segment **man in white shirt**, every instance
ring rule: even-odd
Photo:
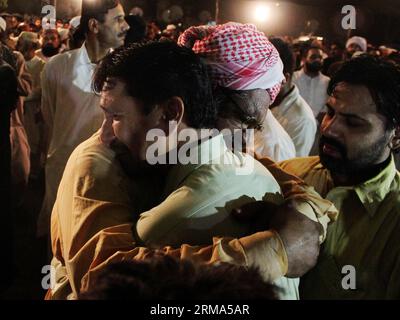
[[[275,38],[270,40],[277,49],[284,64],[284,73],[286,81],[282,86],[281,90],[271,107],[272,112],[276,118],[290,136],[296,148],[296,157],[303,157],[308,156],[313,145],[317,128],[316,120],[310,107],[304,99],[302,98],[298,89],[292,82],[292,78],[294,70],[295,58],[292,50],[289,45],[283,39]]]
[[[368,44],[366,39],[362,37],[356,36],[352,36],[354,37],[349,38],[346,43],[346,55],[347,59],[351,59],[354,55],[357,52],[366,53]]]
[[[58,187],[67,160],[74,148],[89,137],[100,128],[103,118],[99,105],[99,97],[93,92],[91,84],[95,66],[111,49],[123,45],[126,33],[129,28],[124,18],[124,10],[118,0],[84,0],[82,4],[82,15],[80,27],[86,35],[86,41],[80,49],[70,51],[55,57],[46,64],[42,74],[42,110],[46,126],[48,145],[45,173],[46,177],[46,193],[38,224],[38,236],[45,236],[49,231],[49,218],[55,200]]]
[[[276,161],[282,161],[296,157],[296,149],[294,143],[286,130],[271,111],[272,110],[266,110],[266,114],[267,113],[263,122],[261,131],[256,132],[254,142],[254,150],[249,150],[250,152],[253,151],[261,157],[268,157]]]
[[[322,74],[321,71],[323,67],[323,51],[318,47],[310,47],[305,50],[303,58],[303,65],[302,69],[294,73],[293,82],[298,88],[301,95],[309,105],[313,111],[315,117],[318,118],[320,113],[324,112],[326,103],[328,98],[327,90],[330,79]]]
[[[50,58],[60,53],[61,53],[61,49],[62,45],[61,41],[61,37],[59,33],[56,29],[46,29],[42,30],[40,42],[41,42],[41,48],[37,50],[36,49],[35,55],[42,60],[46,62],[47,62],[51,59]]]

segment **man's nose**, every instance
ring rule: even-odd
[[[323,118],[320,129],[322,135],[333,138],[338,138],[340,135],[341,130],[340,129],[340,125],[338,120],[334,115],[333,117],[329,119],[327,115]]]
[[[129,30],[130,28],[129,24],[124,20],[123,27],[122,25],[122,30],[125,32]]]

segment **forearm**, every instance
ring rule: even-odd
[[[181,259],[188,259],[198,263],[210,264],[215,263],[222,262],[249,267],[255,267],[259,269],[263,278],[267,281],[272,281],[285,275],[287,270],[287,258],[283,244],[279,236],[274,231],[264,231],[245,237],[239,239],[227,238],[213,238],[213,245],[205,246],[192,246],[184,244],[176,249],[169,246],[157,250],[153,250],[142,247],[123,248],[123,241],[121,249],[114,247],[115,253],[106,259],[98,259],[94,260],[88,271],[88,273],[83,277],[81,291],[85,291],[95,285],[95,280],[99,273],[101,273],[108,264],[118,262],[125,260],[141,260],[150,258],[155,255],[169,255]],[[115,232],[108,232],[103,240],[106,242],[117,243],[110,239],[115,237]],[[118,226],[119,232],[123,234],[129,233],[130,225]],[[127,237],[125,243],[129,242]],[[111,238],[106,240],[107,237]]]
[[[313,187],[309,186],[300,178],[282,169],[279,164],[268,158],[261,158],[263,159],[258,159],[272,174],[279,184],[281,188],[286,202],[288,203],[300,213],[304,215],[311,220],[320,224],[321,225],[319,241],[321,243],[325,240],[327,228],[329,223],[337,219],[338,212],[334,205],[329,201],[324,199],[315,191]]]

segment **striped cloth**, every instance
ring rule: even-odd
[[[214,26],[206,26],[192,27],[188,29],[182,34],[178,40],[178,44],[184,46],[191,48],[194,52],[202,57],[207,64],[212,81],[214,86],[219,86],[235,90],[266,89],[270,96],[272,104],[280,90],[282,82],[284,79],[282,62],[276,49],[264,34],[264,33],[257,30],[255,25],[250,24],[230,23]]]

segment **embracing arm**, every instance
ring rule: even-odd
[[[288,269],[285,275],[289,277],[298,277],[303,275],[311,269],[316,263],[319,253],[320,244],[325,240],[327,228],[329,223],[337,218],[338,212],[332,203],[322,198],[313,188],[309,186],[301,179],[283,170],[279,165],[268,158],[258,159],[272,174],[279,183],[285,198],[285,202],[280,206],[276,210],[269,222],[269,227],[278,233],[284,245],[288,261]],[[261,214],[267,212],[267,204],[264,211],[260,205],[255,209]]]

